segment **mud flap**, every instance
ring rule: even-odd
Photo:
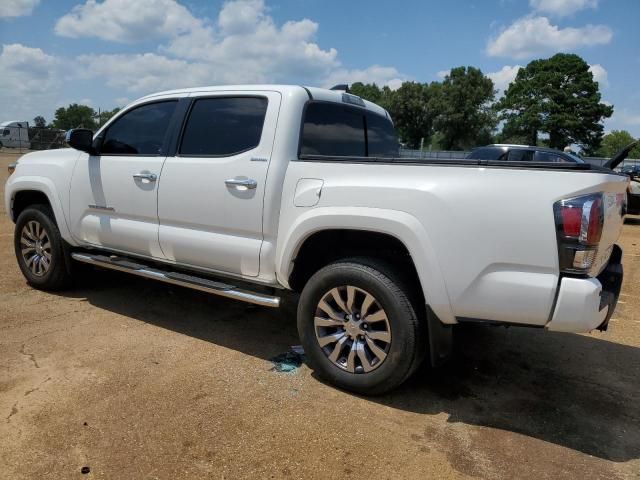
[[[452,352],[453,334],[453,329],[452,325],[447,325],[442,323],[432,310],[427,304],[427,319],[429,343],[430,359],[432,367],[438,367],[445,363],[449,358]]]

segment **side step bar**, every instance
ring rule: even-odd
[[[264,294],[240,289],[234,286],[204,278],[186,274],[161,270],[120,257],[95,254],[74,252],[70,255],[74,260],[104,268],[120,271],[155,280],[242,301],[268,307],[279,307],[280,301],[279,297]]]

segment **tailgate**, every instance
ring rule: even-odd
[[[597,275],[605,268],[610,257],[615,243],[619,238],[624,220],[623,217],[623,208],[626,197],[626,192],[628,185],[628,179],[618,176],[609,176],[613,181],[602,184],[599,191],[603,192],[603,202],[604,218],[602,234],[596,258],[594,262],[593,270]]]

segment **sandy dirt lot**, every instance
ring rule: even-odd
[[[39,292],[26,285],[15,262],[12,243],[13,226],[1,208],[0,215],[0,479],[45,478],[171,479],[180,478],[495,478],[499,479],[640,478],[640,219],[629,219],[621,236],[626,274],[621,301],[608,332],[589,335],[557,334],[521,328],[470,328],[457,332],[457,350],[451,363],[437,372],[424,371],[394,393],[378,398],[361,398],[322,384],[305,365],[289,374],[273,372],[269,359],[297,343],[293,298],[288,298],[283,310],[269,310],[111,272],[94,270],[84,274],[74,289],[57,295]],[[6,180],[6,166],[16,156],[0,155],[0,185]]]

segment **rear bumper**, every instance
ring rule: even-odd
[[[607,268],[596,278],[583,278],[565,277],[561,280],[558,297],[551,321],[545,326],[548,330],[553,331],[582,333],[588,332],[594,329],[606,330],[610,319],[614,312],[619,297],[623,276],[623,271],[621,263],[622,251],[620,247],[615,244]]]

